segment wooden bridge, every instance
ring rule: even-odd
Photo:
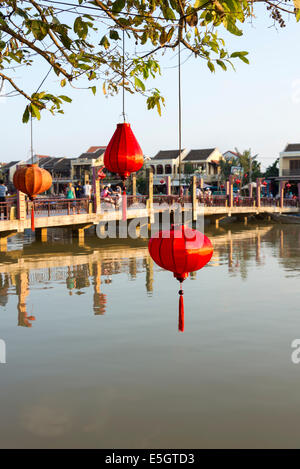
[[[32,204],[34,205],[36,234],[37,238],[43,241],[47,240],[47,228],[69,228],[80,239],[84,239],[84,233],[87,228],[111,221],[118,223],[122,220],[122,201],[116,197],[107,197],[101,200],[99,181],[95,181],[93,200],[86,199],[38,198],[33,202],[26,200],[24,194],[18,192],[16,197],[0,204],[0,250],[5,251],[7,244],[7,238],[30,228],[31,224],[29,216]],[[196,178],[192,177],[192,194],[187,196],[169,195],[153,195],[153,176],[151,172],[148,176],[148,195],[136,195],[135,184],[133,184],[133,195],[127,196],[126,203],[126,219],[129,221],[133,219],[141,219],[150,226],[161,213],[174,212],[174,207],[187,216],[185,220],[195,223],[199,217],[208,217],[218,227],[219,221],[226,217],[236,216],[246,224],[249,215],[280,213],[296,213],[300,212],[299,200],[285,199],[282,191],[278,200],[273,198],[261,198],[259,183],[258,185],[256,197],[234,197],[232,189],[227,195],[204,196],[196,197]]]

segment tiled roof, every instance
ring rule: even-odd
[[[61,160],[57,162],[54,166],[55,170],[60,169],[58,170],[69,169],[71,166],[71,162],[75,159],[71,158],[62,158]]]
[[[19,161],[21,160],[15,160],[17,161],[12,161],[6,164],[5,165],[3,168],[4,169],[8,169],[13,166],[21,162]]]
[[[39,167],[43,168],[50,162],[55,158],[50,156],[49,156],[47,157],[46,157],[41,160],[39,160]]]
[[[168,150],[160,151],[151,159],[154,160],[159,160],[170,159],[174,159],[178,158],[179,154],[179,150],[178,149],[176,150]]]
[[[37,154],[35,156],[40,159],[47,158],[51,157],[48,155],[43,155]]]
[[[300,151],[300,143],[296,143],[298,144],[287,144],[286,148],[285,148],[284,152],[291,152]]]
[[[100,149],[104,149],[105,151],[106,147],[104,146],[91,146],[87,151],[87,153],[93,153]]]
[[[199,149],[191,150],[184,159],[184,162],[189,161],[197,161],[206,160],[215,149],[216,148],[211,148],[207,149]]]
[[[81,154],[78,158],[79,159],[95,159],[99,158],[102,154],[104,154],[106,147],[102,146],[104,147],[98,147],[99,148],[95,151],[93,152],[89,151],[91,150],[91,148],[96,148],[96,147],[90,147],[90,148],[87,152]]]
[[[236,156],[237,157],[239,157],[239,154],[231,150],[229,150],[223,153],[224,156],[226,153],[230,153]]]

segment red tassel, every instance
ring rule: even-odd
[[[31,230],[34,231],[35,231],[34,216],[34,206],[32,202],[31,213]]]
[[[122,221],[126,221],[127,219],[127,200],[126,191],[124,188],[122,198]]]
[[[183,292],[182,288],[179,292],[180,297],[179,298],[179,318],[178,327],[178,331],[183,332],[184,332],[184,305],[183,296]]]

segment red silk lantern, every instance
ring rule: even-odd
[[[209,238],[200,232],[183,225],[179,226],[172,226],[170,230],[158,231],[149,241],[148,247],[150,255],[157,265],[172,272],[175,278],[180,282],[179,299],[179,331],[184,331],[184,311],[182,282],[187,278],[189,273],[200,269],[206,265],[211,259],[213,252],[213,247]]]
[[[130,124],[125,122],[117,124],[117,128],[110,141],[106,149],[104,156],[104,166],[111,172],[119,174],[123,182],[123,197],[122,204],[123,220],[127,219],[126,212],[127,208],[126,193],[125,181],[130,174],[139,171],[144,164],[143,153],[131,129]]]
[[[160,184],[164,184],[165,182],[164,178],[163,180],[162,178],[160,181]]]
[[[240,184],[241,183],[240,179],[236,179],[235,182],[236,184]]]
[[[265,186],[267,186],[267,182],[265,180],[262,184]]]
[[[49,172],[44,169],[39,168],[37,164],[30,164],[18,168],[14,174],[13,179],[13,183],[16,189],[28,195],[30,200],[33,201],[36,196],[37,195],[44,192],[50,188],[52,184],[52,178]],[[32,203],[31,212],[31,228],[34,232],[35,229],[34,224],[34,207]]]
[[[286,186],[288,189],[292,186],[291,185],[290,183],[287,183]]]
[[[221,184],[220,188],[221,186],[221,189],[224,189],[224,184]]]

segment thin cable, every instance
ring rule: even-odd
[[[181,63],[180,46],[180,42],[179,40],[178,49],[178,124],[179,144],[179,192],[181,189],[181,148],[182,144],[181,139],[182,130],[181,113]]]
[[[122,96],[122,112],[124,123],[126,122],[125,113],[125,31],[123,28],[123,48],[122,67],[123,81]]]
[[[33,123],[32,114],[31,112],[30,119],[30,150],[32,163],[33,165]],[[40,89],[43,84],[49,75],[52,69],[52,64],[49,70],[46,74],[42,81],[38,87],[35,93],[37,93]]]

